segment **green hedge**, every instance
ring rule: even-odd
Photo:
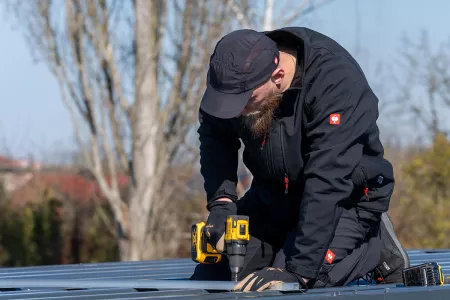
[[[34,199],[30,201],[23,207],[12,206],[11,199],[8,198],[0,184],[0,265],[5,266],[25,266],[112,261],[119,260],[116,243],[113,235],[106,225],[104,218],[111,218],[111,213],[104,207],[101,219],[98,207],[74,205],[69,199],[61,200],[49,197],[45,192],[41,195],[36,195],[41,199]],[[62,212],[59,217],[58,212]]]

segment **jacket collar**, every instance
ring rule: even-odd
[[[264,31],[263,33],[276,42],[283,41],[289,41],[289,43],[292,43],[292,46],[297,48],[297,68],[293,84],[289,89],[297,89],[303,87],[304,70],[306,65],[307,49],[305,44],[306,34],[306,28],[300,27],[287,27],[269,31]]]

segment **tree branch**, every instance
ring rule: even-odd
[[[308,4],[310,4],[311,0],[303,0],[298,3],[297,7],[289,9],[290,13],[291,14],[287,17],[277,16],[280,17],[283,21],[281,25],[283,27],[288,25],[294,20],[300,16],[304,11]]]
[[[250,22],[247,14],[243,11],[239,5],[237,5],[235,0],[228,0],[228,4],[235,15],[237,20],[243,29],[244,28],[250,28]]]

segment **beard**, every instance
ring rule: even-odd
[[[244,116],[243,117],[244,126],[248,128],[251,131],[253,138],[258,138],[268,133],[271,122],[273,118],[274,112],[279,106],[281,102],[283,94],[274,92],[267,96],[264,100],[264,104],[262,105],[261,109],[255,112],[252,112]]]

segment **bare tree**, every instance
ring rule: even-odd
[[[188,0],[181,1],[149,0],[120,1],[90,0],[78,0],[48,1],[11,1],[10,6],[21,25],[35,57],[44,61],[57,79],[61,89],[63,100],[71,114],[75,133],[82,150],[84,162],[95,177],[111,206],[115,217],[117,238],[123,261],[156,258],[173,248],[180,230],[177,226],[177,217],[170,208],[173,203],[173,178],[165,176],[176,162],[189,166],[197,160],[197,152],[188,137],[197,119],[198,102],[204,90],[206,69],[211,51],[227,24],[230,8],[226,1]],[[127,196],[120,195],[119,174],[125,174],[131,179]]]
[[[413,129],[417,135],[419,129],[425,129],[424,134],[433,139],[439,134],[449,135],[450,129],[450,124],[447,116],[450,112],[450,59],[449,42],[443,45],[434,49],[430,45],[427,32],[423,31],[418,39],[404,36],[401,42],[402,51],[400,59],[397,63],[400,67],[394,77],[395,83],[399,88],[399,95],[396,100],[394,108],[392,112],[399,125],[402,123]]]

